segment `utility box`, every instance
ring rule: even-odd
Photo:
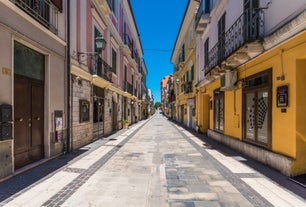
[[[10,123],[0,123],[0,141],[10,139],[12,139],[12,124]]]
[[[8,104],[1,104],[0,107],[0,122],[11,122],[12,120],[12,106]]]

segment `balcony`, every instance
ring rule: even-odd
[[[58,13],[59,9],[49,0],[35,0],[37,1],[29,0],[9,0],[12,2],[21,9],[41,24],[52,32],[56,34],[58,33]]]
[[[124,91],[130,93],[132,96],[133,94],[133,85],[128,82],[126,82],[124,86]]]
[[[131,48],[130,50],[132,43],[132,41],[128,35],[129,34],[124,34],[124,39],[123,37],[124,45],[122,45],[122,48],[121,46],[124,55],[126,56],[130,56],[132,52]]]
[[[254,9],[250,10],[246,10],[235,22],[228,30],[218,41],[214,47],[209,51],[208,56],[208,62],[205,67],[205,76],[209,73],[213,72],[213,74],[218,76],[224,73],[226,69],[231,69],[236,67],[263,52],[262,39],[264,35],[264,17],[262,9]]]
[[[192,81],[188,81],[190,82],[185,83],[185,93],[192,93],[193,91],[193,86]]]
[[[210,21],[210,13],[212,6],[212,0],[202,0],[199,6],[195,19],[196,24],[195,25],[196,29],[195,27],[197,33],[203,33],[207,26]]]
[[[92,69],[92,74],[95,75],[96,75],[112,83],[112,67],[107,64],[103,59],[99,58],[98,57],[98,62],[96,68],[95,66],[93,71]]]

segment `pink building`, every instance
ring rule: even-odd
[[[139,38],[139,34],[129,0],[104,0],[100,1],[92,0],[77,0],[71,1],[70,32],[71,77],[71,124],[72,122],[71,140],[72,148],[78,148],[96,139],[109,134],[117,130],[122,128],[122,119],[128,120],[129,124],[137,122],[141,117],[142,96],[147,92],[142,90],[142,83],[146,75],[143,71],[144,63],[142,46]]]

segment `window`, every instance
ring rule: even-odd
[[[225,19],[226,21],[225,16],[226,14],[224,13],[221,17],[219,21],[218,22],[218,62],[220,62],[224,59],[225,49],[224,50],[225,46]]]
[[[204,44],[204,66],[208,66],[209,58],[209,38],[207,38]]]
[[[224,92],[219,90],[217,90],[214,91],[214,129],[218,130],[219,131],[223,131],[224,129]]]
[[[80,123],[87,122],[90,120],[89,112],[90,110],[90,105],[89,101],[85,100],[80,100],[79,103],[79,112],[80,114],[79,119],[80,117],[79,121]]]
[[[270,147],[271,145],[271,110],[271,101],[272,103],[271,94],[271,86],[272,80],[271,69],[263,73],[260,73],[251,77],[246,80],[246,86],[243,90],[243,109],[244,115],[243,119],[244,123],[243,132],[243,136],[244,140],[264,147]]]
[[[210,13],[210,6],[211,8],[210,1],[212,0],[205,0],[205,13]]]
[[[44,80],[45,78],[45,56],[30,48],[16,41],[14,43],[14,72],[17,74],[25,76],[31,78],[39,80]]]
[[[126,83],[127,79],[127,67],[128,66],[124,65],[124,80]]]
[[[182,60],[180,61],[185,61],[185,44],[183,44],[182,47],[182,54],[181,58]]]
[[[103,72],[102,69],[102,61],[101,54],[98,54],[97,62],[95,63],[94,61],[92,62],[93,66],[93,74],[95,74],[101,77]],[[96,38],[100,36],[102,36],[102,35],[99,30],[95,27],[94,28],[94,51],[98,53],[98,50],[96,44]]]
[[[115,50],[113,48],[112,51],[112,72],[116,74],[117,68],[116,69],[117,65],[117,55]]]
[[[116,8],[114,7],[116,7],[116,3],[114,2],[117,0],[108,0],[109,4],[110,7],[113,12],[114,12]]]
[[[192,65],[191,68],[191,81],[195,80],[194,79],[194,65]]]

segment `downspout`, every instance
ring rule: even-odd
[[[71,149],[71,126],[71,102],[72,98],[70,97],[71,95],[71,70],[70,51],[70,0],[67,0],[67,42],[66,60],[67,66],[66,64],[67,70],[67,112],[67,153],[69,153]]]

